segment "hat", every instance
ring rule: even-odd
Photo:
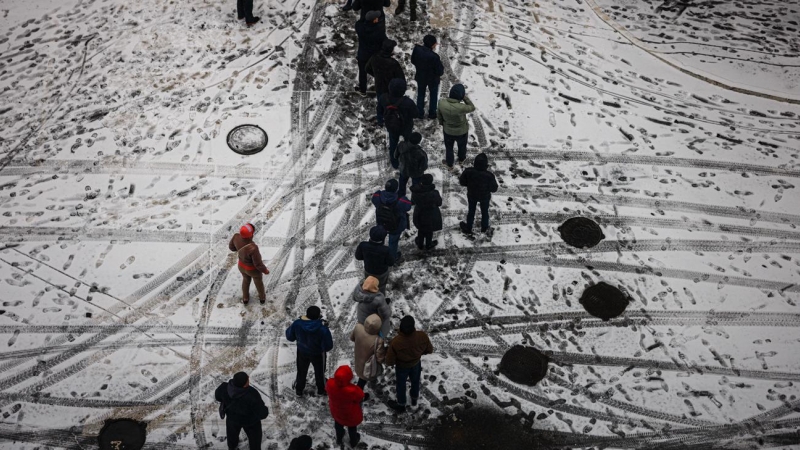
[[[418,144],[421,142],[422,138],[421,134],[417,132],[412,132],[409,138],[409,141],[413,144]]]
[[[233,377],[232,381],[234,386],[240,388],[244,388],[247,383],[249,379],[247,373],[243,372],[237,372]]]
[[[321,311],[319,307],[312,305],[307,308],[306,315],[310,320],[316,320],[320,318],[321,316]]]
[[[465,87],[461,84],[456,84],[451,87],[451,89],[449,93],[449,98],[455,99],[460,101],[464,99],[465,95]]]
[[[243,239],[251,239],[253,236],[255,232],[255,227],[251,223],[247,223],[240,228],[240,231],[239,233]]]
[[[421,183],[423,185],[433,185],[433,175],[429,174],[425,174],[422,176]]]
[[[367,22],[372,22],[376,19],[381,17],[381,11],[370,11],[366,13],[365,18]]]
[[[426,35],[423,39],[423,43],[426,47],[431,48],[437,43],[437,40],[435,36],[428,34],[430,35]]]
[[[380,225],[376,225],[371,228],[369,234],[370,240],[374,242],[378,242],[382,243],[386,237],[388,233],[384,227]]]
[[[407,315],[401,319],[400,324],[400,331],[405,334],[408,335],[412,334],[415,330],[415,319],[411,316]]]
[[[379,279],[373,276],[368,276],[364,281],[361,286],[362,290],[373,293],[377,293],[379,290]]]
[[[293,439],[290,444],[289,450],[312,450],[313,443],[312,438],[308,435],[303,435]]]
[[[388,38],[383,41],[382,46],[382,51],[388,53],[392,53],[397,44],[397,42],[391,39]]]
[[[391,192],[397,192],[399,185],[398,181],[395,179],[389,179],[385,184],[385,190]]]

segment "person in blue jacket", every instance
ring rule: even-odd
[[[318,395],[326,395],[324,369],[325,365],[324,354],[333,348],[332,336],[326,322],[321,319],[321,309],[316,306],[309,306],[305,315],[294,321],[286,330],[286,337],[289,342],[297,342],[297,375],[294,387],[298,397],[303,397],[309,365],[313,365],[316,386]]]
[[[426,91],[430,91],[430,101],[428,115],[428,119],[437,119],[436,111],[439,98],[439,93],[440,79],[444,72],[444,68],[439,56],[435,51],[438,44],[435,36],[431,35],[426,35],[423,39],[423,45],[415,45],[411,57],[411,62],[416,67],[415,79],[417,83],[417,106],[420,119],[424,118],[425,102]]]
[[[410,211],[412,204],[410,200],[404,196],[400,198],[397,193],[399,185],[397,179],[389,179],[385,185],[385,190],[375,192],[372,198],[372,202],[376,209],[376,218],[377,224],[382,226],[387,232],[389,236],[388,246],[391,254],[397,264],[401,261],[402,254],[398,250],[400,236],[408,227],[408,211]]]

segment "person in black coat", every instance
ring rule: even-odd
[[[399,161],[399,185],[398,196],[402,197],[406,195],[408,181],[411,180],[412,186],[418,184],[428,167],[428,155],[420,145],[422,138],[421,134],[416,132],[412,132],[409,139],[399,143],[395,153],[394,158]]]
[[[410,190],[412,194],[411,200],[414,205],[413,222],[418,231],[415,241],[418,248],[428,250],[432,249],[438,245],[438,241],[433,239],[433,233],[442,230],[443,226],[443,222],[440,208],[442,204],[442,199],[439,191],[435,189],[433,182],[433,176],[430,174],[426,174],[421,177],[421,182],[411,186]]]
[[[382,20],[380,11],[371,11],[366,14],[366,18],[360,20],[355,23],[355,28],[358,38],[357,62],[358,64],[358,91],[362,96],[366,96],[367,88],[367,76],[366,65],[369,60],[381,50],[383,43],[386,39],[385,24]]]
[[[243,428],[248,438],[249,450],[260,450],[262,439],[261,421],[267,418],[269,411],[258,391],[250,385],[248,375],[244,372],[237,372],[230,381],[222,383],[215,391],[215,399],[220,403],[220,413],[226,419],[227,441],[229,450],[235,450],[238,446],[240,432]]]
[[[381,15],[381,21],[385,20],[385,16],[383,8],[391,6],[391,0],[348,0],[343,9],[346,11],[350,9],[358,11],[360,10],[361,14],[360,18],[364,19],[367,13],[371,11],[379,11]]]
[[[391,56],[397,44],[394,40],[387,39],[383,41],[381,51],[376,54],[369,59],[365,67],[366,71],[375,78],[376,98],[379,99],[382,95],[388,91],[391,80],[398,78],[405,81],[405,74],[400,64]],[[383,126],[383,109],[378,105],[377,112],[377,120],[378,126]]]
[[[486,232],[489,228],[489,207],[491,199],[491,194],[498,190],[498,185],[494,174],[488,171],[488,156],[484,153],[477,155],[474,161],[473,167],[467,169],[461,174],[459,179],[460,185],[467,187],[468,208],[467,222],[460,222],[461,230],[468,234],[472,233],[477,202],[480,202],[481,212],[481,231]]]
[[[378,102],[378,110],[383,111],[386,115],[386,108],[390,106],[397,108],[402,119],[402,127],[398,134],[388,128],[389,122],[387,122],[387,130],[389,137],[389,151],[390,161],[393,168],[399,169],[399,161],[396,157],[396,150],[401,136],[406,140],[410,141],[414,126],[414,120],[417,116],[417,108],[413,100],[405,96],[407,85],[404,78],[395,78],[389,83],[388,92],[380,96]]]
[[[395,259],[392,255],[389,248],[383,244],[388,233],[382,226],[378,225],[371,228],[369,233],[370,237],[369,241],[362,241],[357,247],[355,253],[355,258],[360,261],[364,261],[364,278],[372,276],[379,280],[379,288],[381,292],[385,294],[386,290],[386,283],[388,279],[390,269],[395,263]]]
[[[419,113],[419,118],[424,118],[424,111],[426,90],[430,92],[430,103],[428,115],[428,119],[435,119],[439,94],[440,78],[444,72],[444,67],[438,54],[434,51],[438,45],[436,38],[432,35],[426,35],[423,40],[423,46],[416,45],[411,56],[411,61],[416,69],[415,79],[418,87],[417,92],[417,105]]]

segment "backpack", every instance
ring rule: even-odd
[[[387,131],[392,134],[399,135],[403,130],[404,124],[404,120],[400,110],[399,105],[402,100],[402,98],[396,103],[387,105],[384,110],[384,121]]]
[[[395,203],[390,204],[380,204],[376,209],[376,219],[377,223],[385,228],[387,232],[394,233],[398,229],[399,221],[395,207]]]
[[[406,170],[409,177],[419,177],[423,175],[428,167],[428,161],[427,154],[418,145],[413,146],[413,151],[409,152],[407,156],[407,161]]]
[[[376,337],[373,353],[366,361],[363,370],[363,374],[365,379],[369,380],[375,378],[383,372],[383,368],[382,364],[377,361],[377,357],[376,353],[377,351],[379,338]]]

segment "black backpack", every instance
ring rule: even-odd
[[[396,103],[387,105],[384,110],[384,122],[387,130],[393,134],[398,135],[403,132],[404,123],[404,119],[399,108],[399,105],[402,100],[402,98]]]
[[[385,228],[387,232],[392,233],[396,231],[399,225],[399,221],[395,207],[395,202],[390,204],[380,204],[376,209],[376,219],[377,223]]]

